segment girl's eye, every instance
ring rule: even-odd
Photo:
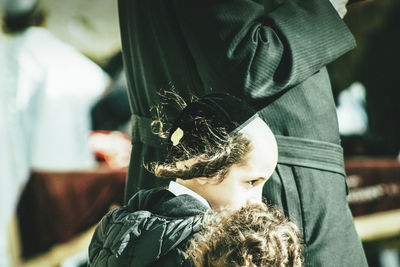
[[[266,179],[262,177],[259,178],[246,181],[246,184],[250,186],[251,187],[258,186],[260,184],[264,184],[262,183],[266,181]]]
[[[251,187],[255,185],[256,184],[258,180],[251,180],[247,182]]]

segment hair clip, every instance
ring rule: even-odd
[[[175,164],[178,169],[182,170],[186,169],[190,167],[199,161],[197,158],[192,158],[190,159],[176,162]]]
[[[182,129],[178,127],[171,136],[170,140],[172,141],[173,145],[174,146],[178,145],[180,141],[184,134],[183,130]]]

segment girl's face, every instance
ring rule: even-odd
[[[240,164],[233,165],[228,171],[224,179],[220,182],[207,178],[198,178],[196,191],[208,201],[213,209],[223,208],[221,207],[239,208],[249,202],[262,202],[262,192],[263,186],[272,174],[276,166],[278,157],[278,151],[276,141],[269,127],[259,117],[241,130],[240,132],[251,141],[251,148],[245,160]]]

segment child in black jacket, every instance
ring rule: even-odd
[[[209,209],[218,210],[226,207],[237,209],[251,202],[261,203],[262,199],[262,188],[274,170],[277,162],[277,146],[274,136],[263,120],[243,101],[228,94],[212,94],[195,100],[183,109],[169,131],[168,138],[167,158],[165,162],[151,164],[151,168],[156,176],[176,180],[170,182],[168,189],[160,189],[142,190],[132,197],[127,205],[113,210],[103,218],[96,230],[89,248],[89,266],[192,266],[185,252],[192,237],[202,229],[204,213]]]

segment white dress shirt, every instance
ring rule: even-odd
[[[207,207],[211,209],[211,207],[206,199],[201,196],[195,192],[185,186],[173,181],[172,180],[169,184],[168,190],[174,194],[175,196],[184,195],[184,194],[189,195],[195,198],[205,205]]]

